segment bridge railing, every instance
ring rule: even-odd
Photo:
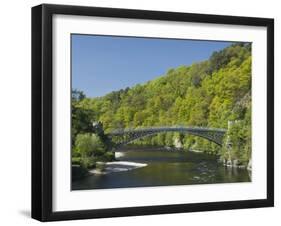
[[[201,132],[199,131],[210,132],[219,132],[224,133],[228,130],[225,129],[219,128],[198,127],[193,127],[175,126],[164,126],[160,127],[148,127],[136,128],[132,128],[118,129],[111,132],[108,134],[115,135],[116,135],[133,132],[152,131],[192,131],[196,131]]]

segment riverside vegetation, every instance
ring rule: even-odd
[[[139,84],[116,91],[111,92],[104,96],[92,98],[86,97],[81,91],[73,90],[72,95],[72,163],[81,165],[85,168],[94,168],[98,161],[114,161],[114,155],[110,150],[110,142],[102,131],[92,133],[92,122],[97,121],[102,122],[105,133],[120,128],[139,128],[143,127],[176,125],[224,128],[228,129],[223,147],[221,147],[205,139],[198,137],[176,133],[162,133],[135,141],[134,144],[146,146],[174,146],[174,141],[180,142],[185,150],[199,150],[216,155],[224,162],[233,162],[239,166],[246,166],[250,162],[251,156],[251,43],[236,43],[218,52],[214,52],[208,60],[201,62],[168,70],[167,73],[143,84]]]

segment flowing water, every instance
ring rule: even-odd
[[[117,170],[121,166],[117,164],[112,166],[106,174],[93,174],[78,180],[72,182],[72,190],[87,189],[125,188],[130,187],[159,186],[178,185],[206,184],[219,183],[247,182],[251,181],[250,173],[247,169],[231,168],[226,168],[220,163],[218,161],[216,156],[196,152],[186,151],[168,151],[165,149],[154,148],[156,149],[139,149],[127,150],[117,157],[117,161],[122,161],[140,163],[147,166],[136,168],[127,168],[130,170],[117,172],[118,170],[114,171],[115,166]]]

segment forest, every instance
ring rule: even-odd
[[[219,146],[205,139],[195,136],[176,133],[161,133],[157,135],[144,138],[134,142],[135,145],[154,146],[166,146],[173,147],[175,139],[180,140],[183,150],[199,150],[216,155],[223,161],[235,161],[239,165],[247,165],[251,158],[251,43],[236,43],[214,53],[207,60],[170,69],[165,74],[143,84],[139,84],[116,91],[111,92],[104,96],[92,98],[86,97],[82,91],[72,90],[72,154],[74,163],[84,156],[93,156],[108,159],[113,158],[104,142],[104,137],[97,134],[92,134],[92,122],[102,122],[105,134],[113,130],[123,128],[138,128],[156,126],[192,126],[222,128],[228,129],[223,147]]]

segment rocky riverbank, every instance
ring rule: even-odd
[[[220,163],[221,161],[223,165],[230,168],[241,168],[246,169],[250,171],[252,170],[252,163],[251,158],[249,161],[247,165],[243,164],[240,163],[238,159],[230,160],[232,159],[220,159]]]

